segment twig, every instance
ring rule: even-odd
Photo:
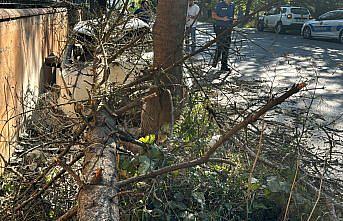
[[[246,205],[247,205],[246,218],[248,221],[249,215],[249,206],[248,208],[249,203],[251,187],[251,185],[253,173],[255,169],[260,156],[262,144],[263,142],[263,136],[265,128],[265,122],[263,119],[262,128],[260,134],[260,136],[259,143],[258,143],[256,156],[254,160],[253,165],[250,172],[248,180],[247,196],[247,200]]]
[[[300,142],[304,134],[305,130],[305,126],[307,122],[309,115],[310,109],[313,103],[315,94],[316,91],[314,91],[309,107],[306,112],[306,116],[304,120],[302,130],[300,135],[297,141],[298,155],[296,162],[295,173],[291,188],[286,207],[283,219],[283,221],[287,221],[286,220],[288,216],[288,213],[291,201],[293,195],[293,191],[295,187],[296,182],[298,177],[297,178],[299,171],[300,167],[300,163],[299,154],[300,156],[299,150]],[[316,85],[317,87],[318,81],[318,80],[317,78]]]
[[[296,164],[296,168],[294,177],[292,182],[292,186],[291,187],[289,196],[287,202],[286,209],[284,214],[283,221],[286,221],[287,220],[289,208],[291,200],[293,195],[293,191],[295,187],[297,180],[299,171],[300,161],[301,160],[297,159]]]
[[[61,159],[57,158],[54,160],[65,170],[73,177],[79,186],[80,187],[84,186],[84,182],[81,179],[70,167],[70,166],[65,164]]]
[[[21,204],[14,208],[14,211],[18,211],[30,202],[35,199],[43,193],[57,180],[67,171],[64,169],[60,171],[56,176],[52,178],[50,182],[43,186],[41,190],[38,190],[31,194],[31,196],[26,200],[21,203]],[[82,154],[81,152],[79,155],[74,158],[74,160],[69,163],[69,166],[71,166],[84,156],[83,152]],[[55,164],[50,164],[53,165]]]
[[[310,221],[313,214],[316,208],[321,196],[322,191],[322,187],[324,174],[325,169],[323,170],[322,179],[320,181],[320,187],[319,185],[318,195],[315,203],[307,220],[308,221]]]
[[[283,168],[268,160],[260,156],[259,159],[259,161],[266,165],[279,170],[283,169]],[[241,145],[239,146],[243,149],[246,149],[247,152],[250,157],[255,159],[257,155],[256,154],[256,153],[245,145],[243,148]]]
[[[334,221],[339,220],[336,214],[335,206],[334,205],[332,201],[326,196],[324,196],[326,203],[327,207],[329,211],[331,221]]]
[[[117,193],[112,197],[114,198],[128,194],[126,195],[139,195],[144,196],[144,193],[136,193],[132,190],[127,190],[129,191],[122,191]]]
[[[334,205],[342,210],[343,210],[343,204],[341,202],[337,202],[334,198],[327,194],[323,192],[322,191],[322,195],[333,203]],[[300,180],[300,182],[301,182],[306,186],[312,190],[312,191],[317,192],[319,191],[318,188],[309,183],[304,180]]]
[[[63,215],[58,218],[57,221],[67,221],[69,220],[77,214],[78,206],[75,206],[70,209]]]

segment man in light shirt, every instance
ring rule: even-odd
[[[196,46],[196,29],[197,21],[200,10],[199,6],[193,2],[195,1],[193,0],[188,0],[188,5],[186,25],[186,42],[185,40],[186,46],[186,52],[189,52],[190,46],[189,41],[190,36],[191,38],[191,50],[192,54],[195,50]]]

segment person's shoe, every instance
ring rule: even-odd
[[[226,66],[222,66],[220,70],[223,71],[231,71],[231,69],[230,68]]]

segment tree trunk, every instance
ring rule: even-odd
[[[187,0],[160,0],[157,7],[157,13],[156,22],[153,30],[154,42],[154,67],[159,68],[166,68],[172,65],[177,61],[181,59],[183,55],[183,44],[187,7]],[[161,79],[165,84],[177,84],[181,83],[182,79],[182,65],[177,65],[167,74],[168,76]]]
[[[247,0],[246,8],[245,12],[245,16],[249,15],[249,13],[250,13],[253,0]]]
[[[155,82],[157,82],[159,88],[163,87],[164,89],[170,90],[170,92],[164,92],[158,89],[160,92],[155,99],[145,103],[141,118],[142,126],[142,134],[154,131],[158,131],[163,124],[168,123],[172,123],[173,117],[173,113],[169,113],[178,105],[173,105],[172,102],[161,102],[163,101],[170,100],[170,94],[172,94],[174,103],[179,101],[182,96],[182,65],[175,65],[168,73],[164,73],[163,70],[172,66],[183,57],[183,44],[188,0],[159,0],[157,7],[157,15],[155,24],[153,30],[154,46],[153,44],[154,56],[153,66],[158,70],[162,70],[155,77]],[[165,103],[174,106],[165,107]],[[159,101],[158,108],[156,108],[156,101]],[[165,118],[167,122],[162,121],[160,120]]]
[[[78,220],[85,221],[99,220],[110,221],[119,221],[119,213],[118,202],[116,196],[117,191],[115,187],[116,179],[116,145],[114,140],[110,136],[113,126],[111,121],[111,117],[106,111],[102,111],[97,118],[94,128],[87,133],[87,141],[91,144],[85,151],[85,155],[84,166],[82,172],[85,183],[79,192],[78,199]]]

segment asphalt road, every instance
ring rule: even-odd
[[[239,29],[233,35],[233,40],[231,46],[229,60],[234,71],[230,74],[220,72],[218,67],[214,69],[211,66],[211,58],[214,53],[215,46],[196,56],[195,61],[202,62],[201,70],[206,73],[204,77],[214,76],[212,83],[215,83],[219,72],[219,79],[228,77],[224,83],[229,87],[236,82],[244,82],[240,85],[236,84],[239,88],[227,96],[221,96],[219,100],[225,104],[233,101],[254,102],[253,98],[266,96],[270,88],[274,95],[279,95],[296,83],[307,82],[307,87],[302,92],[295,95],[286,102],[280,105],[280,113],[265,117],[281,123],[291,129],[298,128],[304,126],[311,136],[305,138],[307,145],[316,156],[325,157],[330,149],[334,153],[331,158],[342,162],[343,126],[343,45],[333,40],[310,40],[304,39],[299,34],[293,33],[279,35],[272,32],[258,32],[254,29]],[[208,24],[199,24],[197,38],[199,48],[214,37],[212,25]],[[338,133],[331,136],[332,143],[327,142],[327,135],[318,125],[327,127]],[[338,166],[329,177],[343,177],[343,170]],[[308,113],[308,117],[312,120],[303,125],[304,113]],[[314,121],[317,125],[313,126]]]
[[[258,32],[254,29],[238,29],[233,35],[233,41],[231,47],[235,49],[231,51],[230,62],[235,71],[235,74],[247,80],[267,80],[273,88],[289,87],[295,83],[306,81],[309,89],[318,88],[314,91],[316,99],[312,106],[313,110],[324,116],[326,120],[334,119],[343,114],[343,45],[333,40],[312,40],[304,39],[297,33],[291,33],[279,35],[272,32]],[[200,24],[198,27],[198,41],[200,45],[213,37],[212,25],[208,24]],[[343,127],[343,118],[337,126]],[[310,105],[305,102],[303,106]]]

